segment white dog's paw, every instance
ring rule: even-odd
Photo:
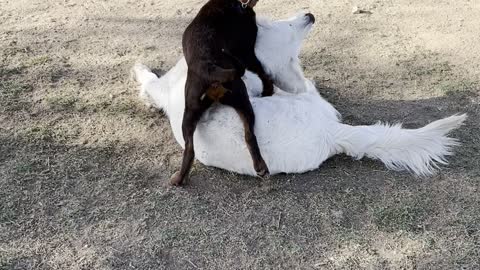
[[[141,84],[144,83],[144,79],[148,76],[145,75],[152,74],[151,70],[145,65],[141,63],[136,63],[132,68],[130,74],[131,79],[136,82]]]

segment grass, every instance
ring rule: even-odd
[[[78,110],[79,107],[77,106],[78,100],[76,97],[68,95],[61,95],[55,94],[51,96],[48,96],[45,100],[46,103],[48,107],[52,110],[57,111],[61,111]]]
[[[17,75],[21,74],[21,73],[25,68],[26,67],[22,66],[10,68],[2,66],[1,68],[0,66],[0,78],[5,79],[3,78],[7,78],[13,75]]]
[[[0,81],[0,111],[7,112],[12,112],[24,110],[29,110],[31,103],[29,99],[28,100],[28,95],[32,92],[33,88],[30,85],[22,83],[11,81]]]
[[[38,143],[43,142],[47,143],[58,142],[65,142],[68,138],[67,132],[65,130],[54,128],[56,127],[51,127],[47,125],[43,126],[37,126],[28,128],[18,135],[23,138],[32,143]]]
[[[48,63],[53,61],[50,56],[46,55],[41,55],[43,56],[37,56],[32,58],[27,61],[24,65],[26,68],[36,66],[42,66]]]
[[[456,81],[446,80],[447,81],[442,81],[439,83],[439,87],[441,91],[447,95],[453,95],[461,93],[468,93],[473,94],[477,92],[480,88],[480,86],[476,82],[465,80]]]
[[[137,98],[137,86],[128,80],[128,70],[139,59],[166,72],[177,61],[181,51],[181,31],[190,17],[178,20],[175,10],[191,4],[185,1],[157,4],[103,1],[100,10],[81,1],[71,0],[67,8],[45,1],[20,7],[14,0],[6,3],[5,12],[10,14],[1,25],[0,57],[0,270],[27,269],[116,269],[473,269],[480,269],[479,151],[480,117],[478,80],[475,68],[448,56],[466,53],[458,50],[451,54],[435,52],[427,46],[442,44],[435,38],[412,51],[409,44],[419,42],[417,33],[406,27],[396,32],[390,27],[404,17],[413,22],[427,20],[430,15],[418,15],[416,11],[434,10],[437,15],[451,10],[450,6],[434,3],[435,9],[423,6],[434,1],[409,3],[408,17],[401,8],[407,2],[402,0],[396,5],[399,16],[385,18],[380,1],[372,16],[354,16],[355,25],[340,4],[310,4],[322,27],[316,27],[302,55],[307,75],[324,84],[327,99],[334,103],[349,124],[368,124],[376,121],[403,122],[409,127],[417,127],[439,118],[461,112],[469,113],[467,124],[452,135],[463,142],[437,176],[419,179],[408,174],[389,171],[377,162],[366,159],[357,161],[345,156],[335,156],[313,172],[296,175],[278,175],[264,181],[208,167],[196,162],[189,184],[183,188],[171,188],[165,184],[172,173],[180,166],[182,149],[176,143],[165,115],[149,112]],[[275,17],[305,5],[296,0],[276,6]],[[478,16],[463,13],[473,24]],[[398,33],[377,39],[383,31]],[[477,60],[474,49],[465,59]],[[266,1],[262,12],[272,9]],[[437,29],[420,27],[417,32]]]
[[[394,205],[387,207],[382,207],[374,211],[375,223],[380,230],[388,232],[393,232],[401,230],[411,232],[416,232],[420,231],[424,229],[422,222],[425,218],[427,214],[432,214],[432,210],[425,207],[422,202],[409,203],[407,202],[399,201]]]

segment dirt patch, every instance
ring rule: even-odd
[[[379,163],[369,160],[354,161],[345,156],[333,157],[314,172],[298,175],[278,175],[265,182],[196,164],[190,184],[181,190],[164,185],[181,160],[180,147],[175,143],[166,116],[151,112],[138,100],[136,85],[129,80],[129,69],[137,60],[164,71],[169,69],[180,57],[182,31],[201,5],[201,1],[186,0],[178,1],[18,1],[0,0],[0,269],[476,269],[480,268],[480,195],[480,97],[480,6],[474,1],[460,1],[454,5],[446,1],[329,1],[260,1],[257,12],[273,18],[283,18],[305,8],[317,16],[317,23],[304,47],[301,57],[308,77],[314,78],[322,94],[340,110],[346,123],[369,124],[379,121],[403,122],[405,127],[418,127],[431,121],[457,113],[469,113],[466,125],[452,135],[463,141],[448,165],[434,177],[422,178],[389,171]],[[351,14],[354,5],[372,14]]]

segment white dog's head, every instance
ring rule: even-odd
[[[266,71],[272,78],[277,86],[285,91],[293,93],[305,92],[305,79],[300,65],[299,56],[302,43],[311,29],[316,19],[311,13],[306,14],[301,14],[286,20],[271,21],[259,18],[257,22],[259,28],[257,38],[256,49],[255,49],[257,57],[260,60]]]

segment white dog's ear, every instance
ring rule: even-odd
[[[261,17],[257,16],[256,18],[257,26],[260,27],[264,28],[268,27],[272,25],[272,20],[269,19],[265,17]]]

